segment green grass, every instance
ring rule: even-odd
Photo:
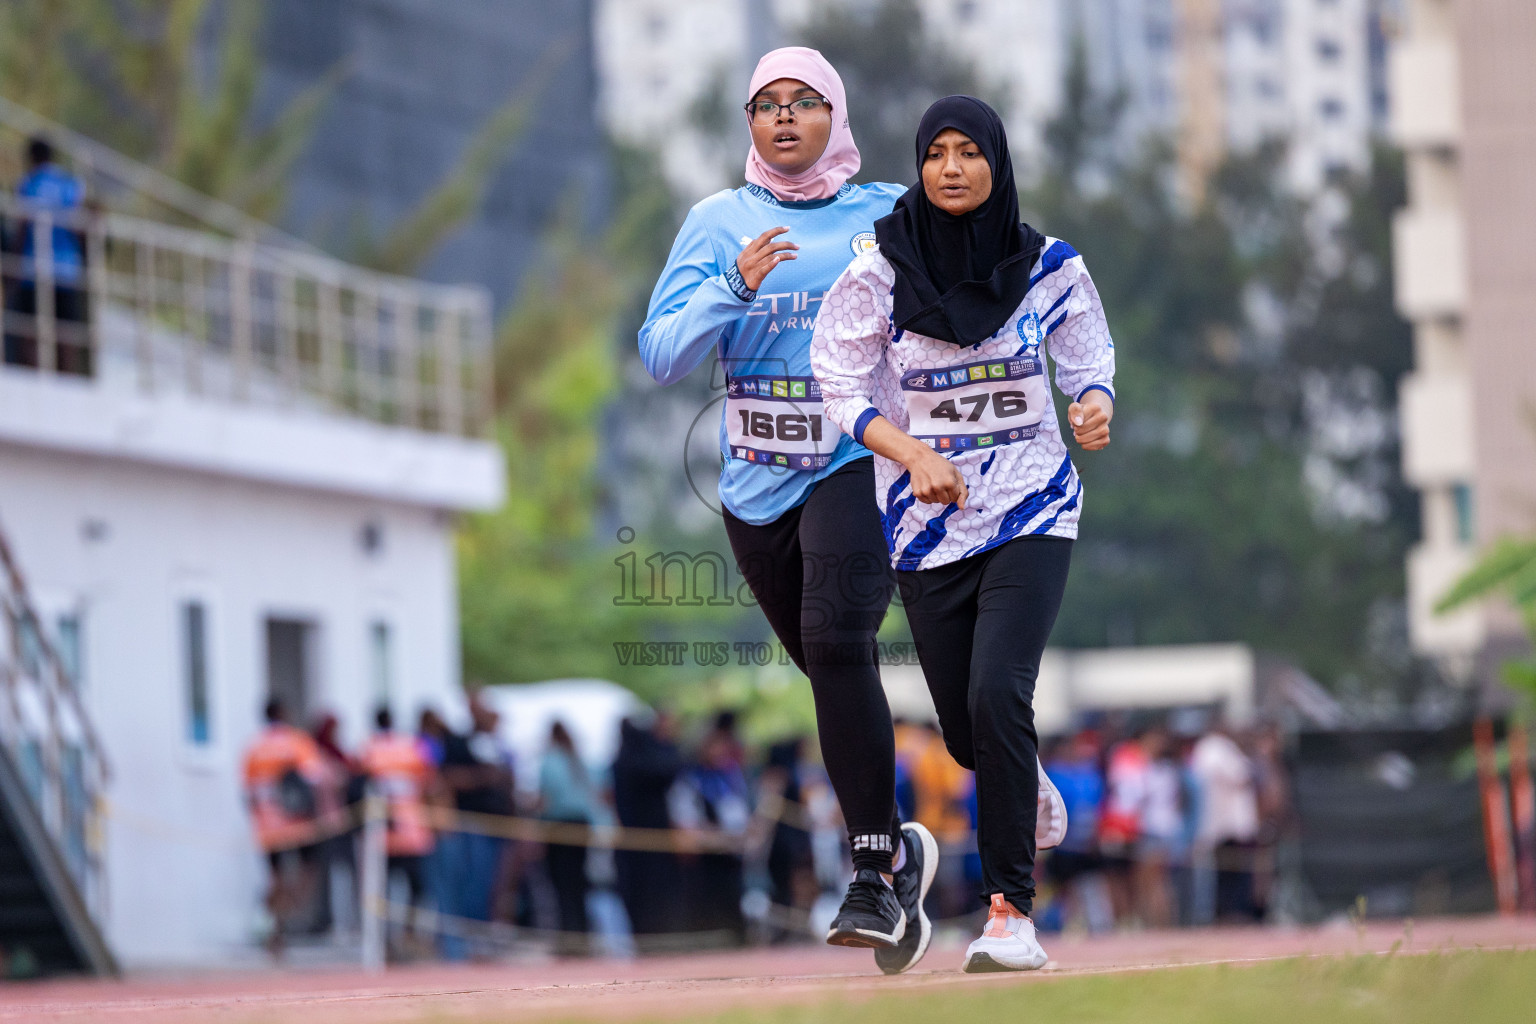
[[[1361,1022],[1365,1024],[1495,1024],[1536,1022],[1536,952],[1459,952],[1445,954],[1288,960],[1241,966],[1194,967],[1123,974],[1032,979],[1024,984],[949,985],[878,996],[684,1018],[656,1018],[700,1024],[899,1024],[930,1021],[969,1024],[1298,1024],[1302,1022]]]

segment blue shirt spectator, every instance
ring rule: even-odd
[[[36,139],[29,149],[29,162],[33,167],[17,186],[17,196],[28,211],[45,211],[56,217],[69,215],[80,210],[84,204],[85,188],[80,179],[53,161],[51,147]],[[55,225],[51,231],[52,273],[56,286],[76,286],[82,281],[84,269],[84,257],[78,232],[70,225]],[[35,262],[36,244],[35,229],[30,223],[25,232],[22,244],[24,276],[35,283]]]

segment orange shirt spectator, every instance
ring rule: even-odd
[[[965,802],[972,784],[972,774],[955,762],[938,733],[930,729],[927,733],[927,740],[917,752],[911,764],[916,818],[928,827],[941,842],[952,843],[964,841],[970,830],[970,816]]]
[[[245,753],[243,777],[260,847],[268,853],[312,844],[320,808],[321,792],[328,782],[327,766],[318,746],[307,733],[275,717]]]
[[[391,731],[381,730],[368,742],[359,755],[360,768],[373,782],[387,801],[389,826],[386,843],[387,854],[392,857],[425,856],[434,848],[434,835],[425,815],[426,795],[435,774],[421,743],[413,737],[398,735]]]

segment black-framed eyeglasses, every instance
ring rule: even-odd
[[[804,96],[796,99],[787,104],[780,104],[768,99],[759,99],[748,102],[743,108],[754,125],[767,126],[774,124],[779,118],[781,111],[787,111],[791,117],[806,121],[814,121],[826,116],[831,116],[831,103],[826,97],[816,96]]]

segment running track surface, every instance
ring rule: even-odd
[[[274,971],[181,977],[137,976],[121,981],[68,981],[0,986],[0,1023],[143,1024],[365,1024],[590,1018],[606,1021],[674,1018],[750,1006],[793,1004],[959,985],[1037,984],[1059,976],[1158,969],[1205,963],[1236,963],[1306,955],[1339,955],[1488,948],[1536,949],[1536,917],[1442,919],[1305,929],[1233,929],[1143,933],[1091,939],[1044,938],[1053,961],[1045,970],[1028,974],[967,976],[957,971],[964,947],[959,940],[935,946],[915,971],[892,979],[878,974],[869,951],[815,946],[643,958],[629,961],[569,961],[452,967],[437,965],[394,969],[379,977],[359,973]]]

